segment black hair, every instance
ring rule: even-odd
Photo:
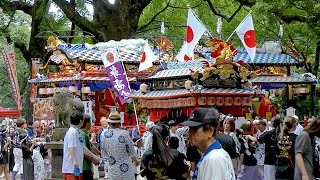
[[[84,129],[85,128],[87,123],[91,123],[91,117],[89,115],[85,114],[83,116],[83,123],[81,129]]]
[[[83,120],[83,113],[79,111],[75,110],[77,111],[73,111],[72,115],[70,117],[70,122],[71,124],[76,126],[80,124],[81,120]]]
[[[169,147],[172,149],[177,149],[179,146],[179,139],[177,137],[173,136],[171,138],[170,136],[169,143]]]
[[[211,136],[215,137],[217,128],[216,127],[218,126],[213,126],[208,124],[205,124],[201,125],[203,129],[204,133],[205,131],[209,131],[212,127],[213,129],[213,135]]]
[[[153,127],[152,132],[153,136],[152,137],[153,142],[152,145],[152,149],[155,156],[157,157],[161,164],[165,166],[165,167],[169,167],[173,161],[173,157],[174,158],[172,153],[170,147],[168,147],[165,141],[165,140],[169,135],[169,131],[165,125],[161,124],[162,125],[155,125],[157,126]]]

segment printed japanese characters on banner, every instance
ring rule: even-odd
[[[93,105],[92,101],[82,101],[82,102],[84,106],[84,113],[90,116],[92,120],[93,115],[92,117],[93,113],[92,108],[92,103]]]
[[[12,90],[13,90],[14,98],[17,107],[21,112],[22,108],[22,100],[20,94],[20,89],[18,83],[16,67],[15,58],[14,45],[12,44],[9,45],[1,49],[4,60],[4,61],[8,74]]]
[[[109,48],[106,52],[102,54],[102,59],[108,75],[109,79],[113,86],[115,91],[118,94],[121,104],[124,104],[129,97],[130,92],[131,94],[130,88],[125,71],[123,69],[121,61],[119,59],[117,49],[113,48]]]

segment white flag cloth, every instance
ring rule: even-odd
[[[104,66],[107,67],[114,64],[115,63],[119,61],[118,53],[116,48],[108,48],[101,56]]]
[[[187,45],[185,41],[181,48],[179,52],[176,56],[175,59],[179,61],[180,62],[188,61],[192,59],[193,57],[194,56],[191,57],[187,56]],[[193,55],[193,53],[191,54]]]
[[[206,29],[200,21],[196,18],[191,9],[189,9],[188,12],[188,16],[186,32],[187,52],[187,56],[192,57],[194,52],[194,49],[199,40],[203,34],[206,30]]]
[[[141,57],[140,62],[139,68],[138,72],[143,71],[153,66],[153,65],[152,61],[153,62],[157,60],[157,58],[150,47],[148,43],[146,43],[144,47],[144,51]]]
[[[254,61],[254,59],[256,51],[256,47],[255,34],[254,29],[253,22],[251,14],[249,14],[238,26],[236,29],[236,32],[241,40],[248,54],[252,61]]]

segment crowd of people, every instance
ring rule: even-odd
[[[14,126],[9,127],[6,125],[2,125],[0,128],[0,173],[7,180],[12,179],[14,180],[18,178],[26,180],[42,180],[45,178],[51,178],[51,151],[44,148],[44,143],[51,141],[52,136],[54,129],[53,123],[46,126],[38,121],[35,121],[31,124],[27,125],[26,120],[22,119],[17,119]]]
[[[98,165],[103,161],[105,165],[106,174],[105,178],[111,180],[123,180],[146,179],[150,180],[165,179],[196,179],[200,180],[217,179],[271,180],[276,179],[312,180],[320,176],[319,165],[320,153],[320,118],[314,117],[306,127],[302,127],[297,116],[287,116],[283,119],[277,116],[268,121],[262,118],[257,118],[253,121],[255,133],[251,135],[244,135],[242,130],[235,127],[236,118],[229,115],[224,117],[214,108],[196,108],[188,119],[181,124],[177,124],[175,120],[154,123],[149,121],[146,125],[146,132],[141,136],[132,134],[121,127],[121,115],[117,112],[111,113],[109,117],[101,118],[102,127],[98,134],[96,139],[87,137],[90,130],[90,118],[79,114],[72,114],[71,119],[71,126],[64,140],[64,148],[63,169],[64,179],[93,179],[91,163]],[[90,142],[97,140],[98,148],[94,148]]]
[[[207,179],[270,180],[276,179],[313,180],[320,177],[320,118],[314,116],[307,126],[302,127],[297,116],[287,116],[283,119],[277,116],[268,121],[262,118],[257,118],[253,121],[255,133],[250,135],[244,135],[242,130],[236,128],[236,119],[230,115],[222,116],[215,108],[196,108],[188,119],[179,125],[175,120],[161,122],[147,122],[146,131],[141,137],[138,133],[131,133],[121,126],[121,115],[117,112],[112,112],[108,117],[101,117],[102,128],[96,136],[92,131],[91,117],[75,110],[70,118],[71,125],[64,138],[62,170],[63,178],[69,180],[78,179],[93,180],[93,165],[103,167],[106,174],[104,178],[111,180],[141,180],[174,179],[179,180],[188,179],[209,180]],[[41,129],[42,124],[36,121],[29,127],[24,119],[17,119],[15,127],[0,127],[0,134],[1,149],[0,158],[0,173],[4,173],[6,179],[15,179],[19,178],[25,180],[51,178],[51,152],[43,147],[44,142],[51,142],[54,129],[53,123]],[[92,145],[97,141],[97,146]]]

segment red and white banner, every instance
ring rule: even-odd
[[[20,89],[18,83],[17,75],[15,58],[14,45],[12,44],[9,45],[2,48],[1,49],[4,60],[4,61],[8,74],[12,90],[13,90],[14,99],[18,110],[22,111],[22,100],[20,94]]]
[[[249,14],[238,26],[235,30],[243,44],[251,60],[254,61],[254,59],[256,51],[256,45],[255,34],[254,29],[253,22],[251,14]]]
[[[143,52],[140,60],[139,71],[138,69],[139,73],[141,71],[147,70],[149,68],[153,66],[153,62],[157,60],[157,58],[151,49],[148,43],[146,43],[144,47],[144,52]]]
[[[186,37],[187,53],[186,53],[188,57],[193,57],[194,51],[194,49],[196,45],[205,31],[206,31],[206,29],[203,24],[199,21],[197,17],[196,17],[191,9],[188,10],[188,15],[186,33]]]

